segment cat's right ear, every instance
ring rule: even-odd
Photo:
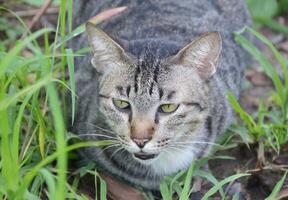
[[[123,48],[115,41],[110,37],[102,30],[90,22],[86,22],[86,32],[88,36],[89,45],[91,46],[93,54],[93,57],[91,62],[94,67],[98,72],[102,73],[109,69],[111,66],[120,65],[127,57],[125,53]]]
[[[211,77],[216,71],[217,63],[221,52],[222,46],[222,40],[220,34],[217,32],[209,32],[202,35],[190,43],[180,50],[174,58],[183,66],[188,67],[195,70],[199,74],[202,79],[207,79]]]

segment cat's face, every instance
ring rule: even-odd
[[[127,53],[114,41],[102,31],[89,24],[86,28],[94,54],[92,62],[97,71],[101,74],[99,77],[99,109],[122,145],[138,161],[146,164],[150,164],[157,160],[157,158],[169,155],[175,155],[186,149],[193,152],[199,150],[199,144],[205,141],[204,126],[208,116],[209,107],[208,98],[209,88],[207,84],[207,80],[215,71],[216,64],[221,48],[221,39],[217,33],[212,33],[204,35],[186,46],[175,55],[162,60],[155,58],[147,58],[145,57],[135,58]]]

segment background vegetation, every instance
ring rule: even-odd
[[[53,25],[46,23],[46,27],[36,27],[40,24],[40,18],[33,23],[31,17],[40,12],[36,11],[29,16],[27,12],[44,5],[50,1],[36,0],[5,1],[0,8],[0,155],[0,199],[7,199],[106,199],[107,190],[106,185],[92,164],[78,169],[68,167],[68,161],[75,159],[76,154],[70,152],[76,149],[89,146],[109,145],[112,141],[90,142],[77,142],[71,145],[70,140],[75,137],[72,133],[68,133],[65,124],[67,116],[64,94],[71,91],[73,103],[75,100],[74,66],[73,58],[89,51],[87,47],[76,52],[64,46],[69,40],[84,31],[83,25],[72,30],[72,8],[73,0],[54,0],[46,11],[47,17]],[[191,195],[190,186],[192,177],[201,177],[208,181],[207,187],[203,189],[201,199],[240,199],[242,191],[237,190],[230,194],[231,187],[239,180],[251,180],[250,177],[264,173],[268,180],[271,174],[265,174],[268,169],[278,173],[277,180],[272,188],[267,188],[265,199],[270,200],[288,197],[287,181],[288,159],[288,72],[287,62],[288,46],[285,52],[281,46],[287,42],[288,27],[287,22],[288,0],[246,0],[255,24],[254,29],[247,27],[235,33],[235,41],[254,57],[255,61],[248,71],[256,67],[258,72],[245,76],[251,79],[244,84],[245,90],[254,89],[253,83],[261,77],[261,81],[270,85],[270,91],[259,90],[267,95],[249,109],[243,108],[251,104],[244,99],[240,104],[228,91],[227,95],[238,117],[225,136],[214,149],[215,156],[195,161],[187,171],[183,171],[172,177],[165,178],[161,183],[161,195],[164,200],[171,200],[175,193],[179,200],[186,200]],[[245,167],[240,169],[233,168],[233,173],[221,178],[222,174],[214,171],[206,172],[201,167],[207,164],[213,166],[213,160],[219,160],[237,162],[233,155],[226,155],[225,152],[244,147],[251,152],[255,152],[256,156],[252,163],[245,163]],[[93,178],[93,183],[99,187],[90,186],[95,193],[88,193],[86,188],[80,185],[86,174]],[[121,9],[107,12],[92,19],[95,24],[121,11]],[[252,43],[242,33],[250,33],[255,37],[256,43]],[[145,193],[145,199],[154,199],[151,193]],[[264,33],[266,37],[257,31]]]

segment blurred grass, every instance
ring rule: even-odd
[[[246,0],[248,7],[248,8],[255,23],[254,25],[258,26],[260,25],[264,25],[276,31],[281,32],[287,34],[288,32],[288,28],[287,26],[276,21],[273,18],[280,15],[287,15],[288,7],[288,1],[286,0]]]
[[[75,103],[74,57],[89,51],[88,47],[75,52],[65,47],[65,43],[74,37],[84,32],[84,24],[72,30],[72,0],[67,1],[63,0],[54,2],[60,6],[60,10],[56,29],[44,28],[31,33],[23,40],[17,40],[22,33],[27,31],[27,27],[21,18],[12,11],[6,8],[0,7],[1,12],[11,12],[19,21],[19,26],[11,25],[4,17],[0,16],[0,31],[5,34],[5,39],[0,41],[0,147],[1,151],[0,158],[0,199],[11,199],[90,199],[87,195],[78,190],[81,174],[90,174],[100,181],[100,191],[97,191],[101,200],[105,200],[107,192],[106,185],[97,172],[87,166],[71,175],[72,180],[68,182],[67,177],[68,173],[67,164],[69,156],[68,152],[82,147],[109,145],[112,141],[92,142],[84,142],[68,145],[71,135],[67,132],[64,120],[68,117],[63,94],[71,92],[72,103]],[[244,47],[262,66],[265,72],[273,81],[275,89],[271,95],[273,99],[273,107],[266,105],[259,106],[259,111],[253,116],[249,115],[231,95],[228,96],[233,107],[240,115],[243,121],[238,126],[244,143],[249,138],[253,138],[246,143],[263,143],[265,149],[271,147],[279,154],[282,145],[288,143],[287,112],[288,84],[287,61],[269,40],[247,26],[242,32],[236,33],[236,41]],[[166,200],[171,200],[174,193],[178,194],[180,200],[186,200],[191,193],[190,189],[192,177],[201,177],[211,182],[213,186],[202,199],[207,199],[218,191],[225,200],[225,194],[222,187],[228,183],[248,174],[239,174],[231,176],[219,181],[211,174],[200,169],[211,158],[206,158],[193,163],[187,171],[182,171],[174,176],[164,178],[160,186],[162,197]],[[274,16],[282,13],[287,1],[264,1],[250,0],[248,4],[255,22],[266,25],[273,20]],[[241,34],[245,31],[250,32],[271,49],[283,72],[283,77],[276,72],[273,66],[263,53]],[[91,19],[94,23],[98,23],[107,18],[126,8],[118,8],[118,10],[110,11]],[[285,175],[276,186],[269,198],[275,197],[282,187]],[[25,0],[25,3],[41,5],[44,1]],[[55,40],[51,42],[48,36],[55,33]],[[259,6],[265,6],[266,14],[262,16],[263,12]],[[29,51],[30,57],[23,56],[25,51]],[[66,70],[69,74],[70,80],[65,79]],[[72,119],[76,108],[72,106]],[[285,33],[287,27],[280,26]],[[38,41],[44,41],[41,46]]]
[[[2,49],[0,64],[0,108],[1,118],[0,122],[1,144],[1,166],[0,182],[3,183],[0,187],[0,195],[1,199],[41,199],[46,196],[50,199],[65,199],[72,194],[76,195],[78,199],[87,199],[85,195],[77,196],[77,192],[71,187],[67,187],[67,166],[68,156],[67,152],[81,147],[108,145],[109,141],[78,143],[68,146],[66,145],[69,138],[65,125],[66,111],[62,109],[66,102],[63,102],[67,88],[72,92],[72,102],[75,103],[75,82],[73,78],[74,68],[73,60],[76,55],[70,49],[66,49],[64,42],[60,43],[59,47],[55,46],[59,41],[63,41],[66,34],[66,23],[71,25],[67,28],[71,30],[72,20],[72,1],[61,1],[58,24],[56,30],[44,28],[28,35],[24,40],[16,40],[19,35],[27,29],[24,22],[13,12],[5,8],[0,9],[13,13],[23,27],[19,29],[19,33],[11,36],[9,30],[3,30],[8,39],[1,44]],[[65,74],[67,62],[68,62],[68,70],[71,76],[70,83],[65,78]],[[47,35],[52,32],[55,34],[55,41],[51,43]],[[33,56],[27,58],[22,56],[23,51],[29,51]],[[38,44],[38,40],[44,40],[44,46]],[[11,42],[16,46],[9,48]],[[1,17],[1,21],[6,22],[5,18]],[[66,12],[68,16],[68,22],[66,22]],[[45,192],[46,185],[49,192]],[[14,29],[8,25],[8,29]],[[56,165],[52,162],[56,159]],[[67,85],[72,86],[69,89]]]
[[[268,39],[258,32],[246,26],[242,31],[235,33],[235,40],[259,62],[265,73],[273,82],[275,90],[271,92],[271,97],[272,105],[264,105],[260,104],[258,112],[254,118],[242,109],[240,105],[232,95],[232,93],[228,93],[228,98],[233,108],[240,116],[248,130],[245,132],[249,135],[244,137],[252,138],[254,143],[265,143],[265,146],[272,147],[279,155],[281,148],[281,146],[288,143],[288,68],[287,61]],[[259,40],[269,47],[281,68],[283,77],[281,77],[271,63],[264,53],[260,50],[241,34],[248,32],[253,35]]]

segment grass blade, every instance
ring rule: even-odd
[[[165,179],[163,179],[160,184],[160,189],[161,195],[163,199],[164,200],[172,200],[172,195],[170,191],[169,190],[167,182],[166,183]]]
[[[74,61],[73,50],[71,49],[66,49],[67,57],[68,68],[69,72],[70,82],[70,87],[72,92],[71,93],[71,107],[72,111],[71,116],[72,120],[72,124],[74,123],[75,109],[75,84],[74,69]],[[68,117],[70,117],[69,115]]]
[[[17,192],[15,192],[14,196],[17,200],[17,198],[21,199],[25,191],[28,187],[30,183],[37,174],[41,168],[42,168],[56,159],[59,155],[61,153],[65,152],[66,153],[80,148],[91,147],[98,147],[108,145],[113,143],[109,141],[99,141],[95,142],[83,142],[72,144],[74,145],[67,146],[61,150],[64,152],[60,152],[57,151],[51,154],[44,159],[36,165],[30,170],[27,173],[24,177],[22,183],[18,189]]]
[[[209,200],[207,199],[213,195],[226,184],[240,178],[245,176],[249,176],[251,174],[237,174],[226,178],[218,183],[219,184],[214,185],[204,196],[201,200]]]
[[[267,200],[274,200],[276,198],[282,187],[286,178],[288,171],[286,171],[284,175],[279,182],[278,181],[274,188],[271,194],[266,198],[264,199]]]
[[[191,184],[193,173],[195,169],[195,162],[194,159],[188,170],[186,176],[184,186],[179,200],[185,200],[189,199]]]
[[[25,95],[27,95],[32,94],[38,90],[42,87],[46,85],[53,80],[51,78],[49,75],[33,85],[27,87],[21,90],[15,94],[14,95],[3,98],[0,101],[0,110],[3,110],[8,108],[11,104],[16,102],[19,98]]]
[[[11,50],[10,51],[5,57],[5,58],[1,60],[0,65],[0,78],[2,78],[2,77],[6,71],[9,66],[9,65],[14,59],[21,51],[23,48],[33,40],[34,40],[42,35],[47,32],[51,32],[53,30],[51,29],[46,28],[37,31],[26,38],[21,42],[20,42]]]

